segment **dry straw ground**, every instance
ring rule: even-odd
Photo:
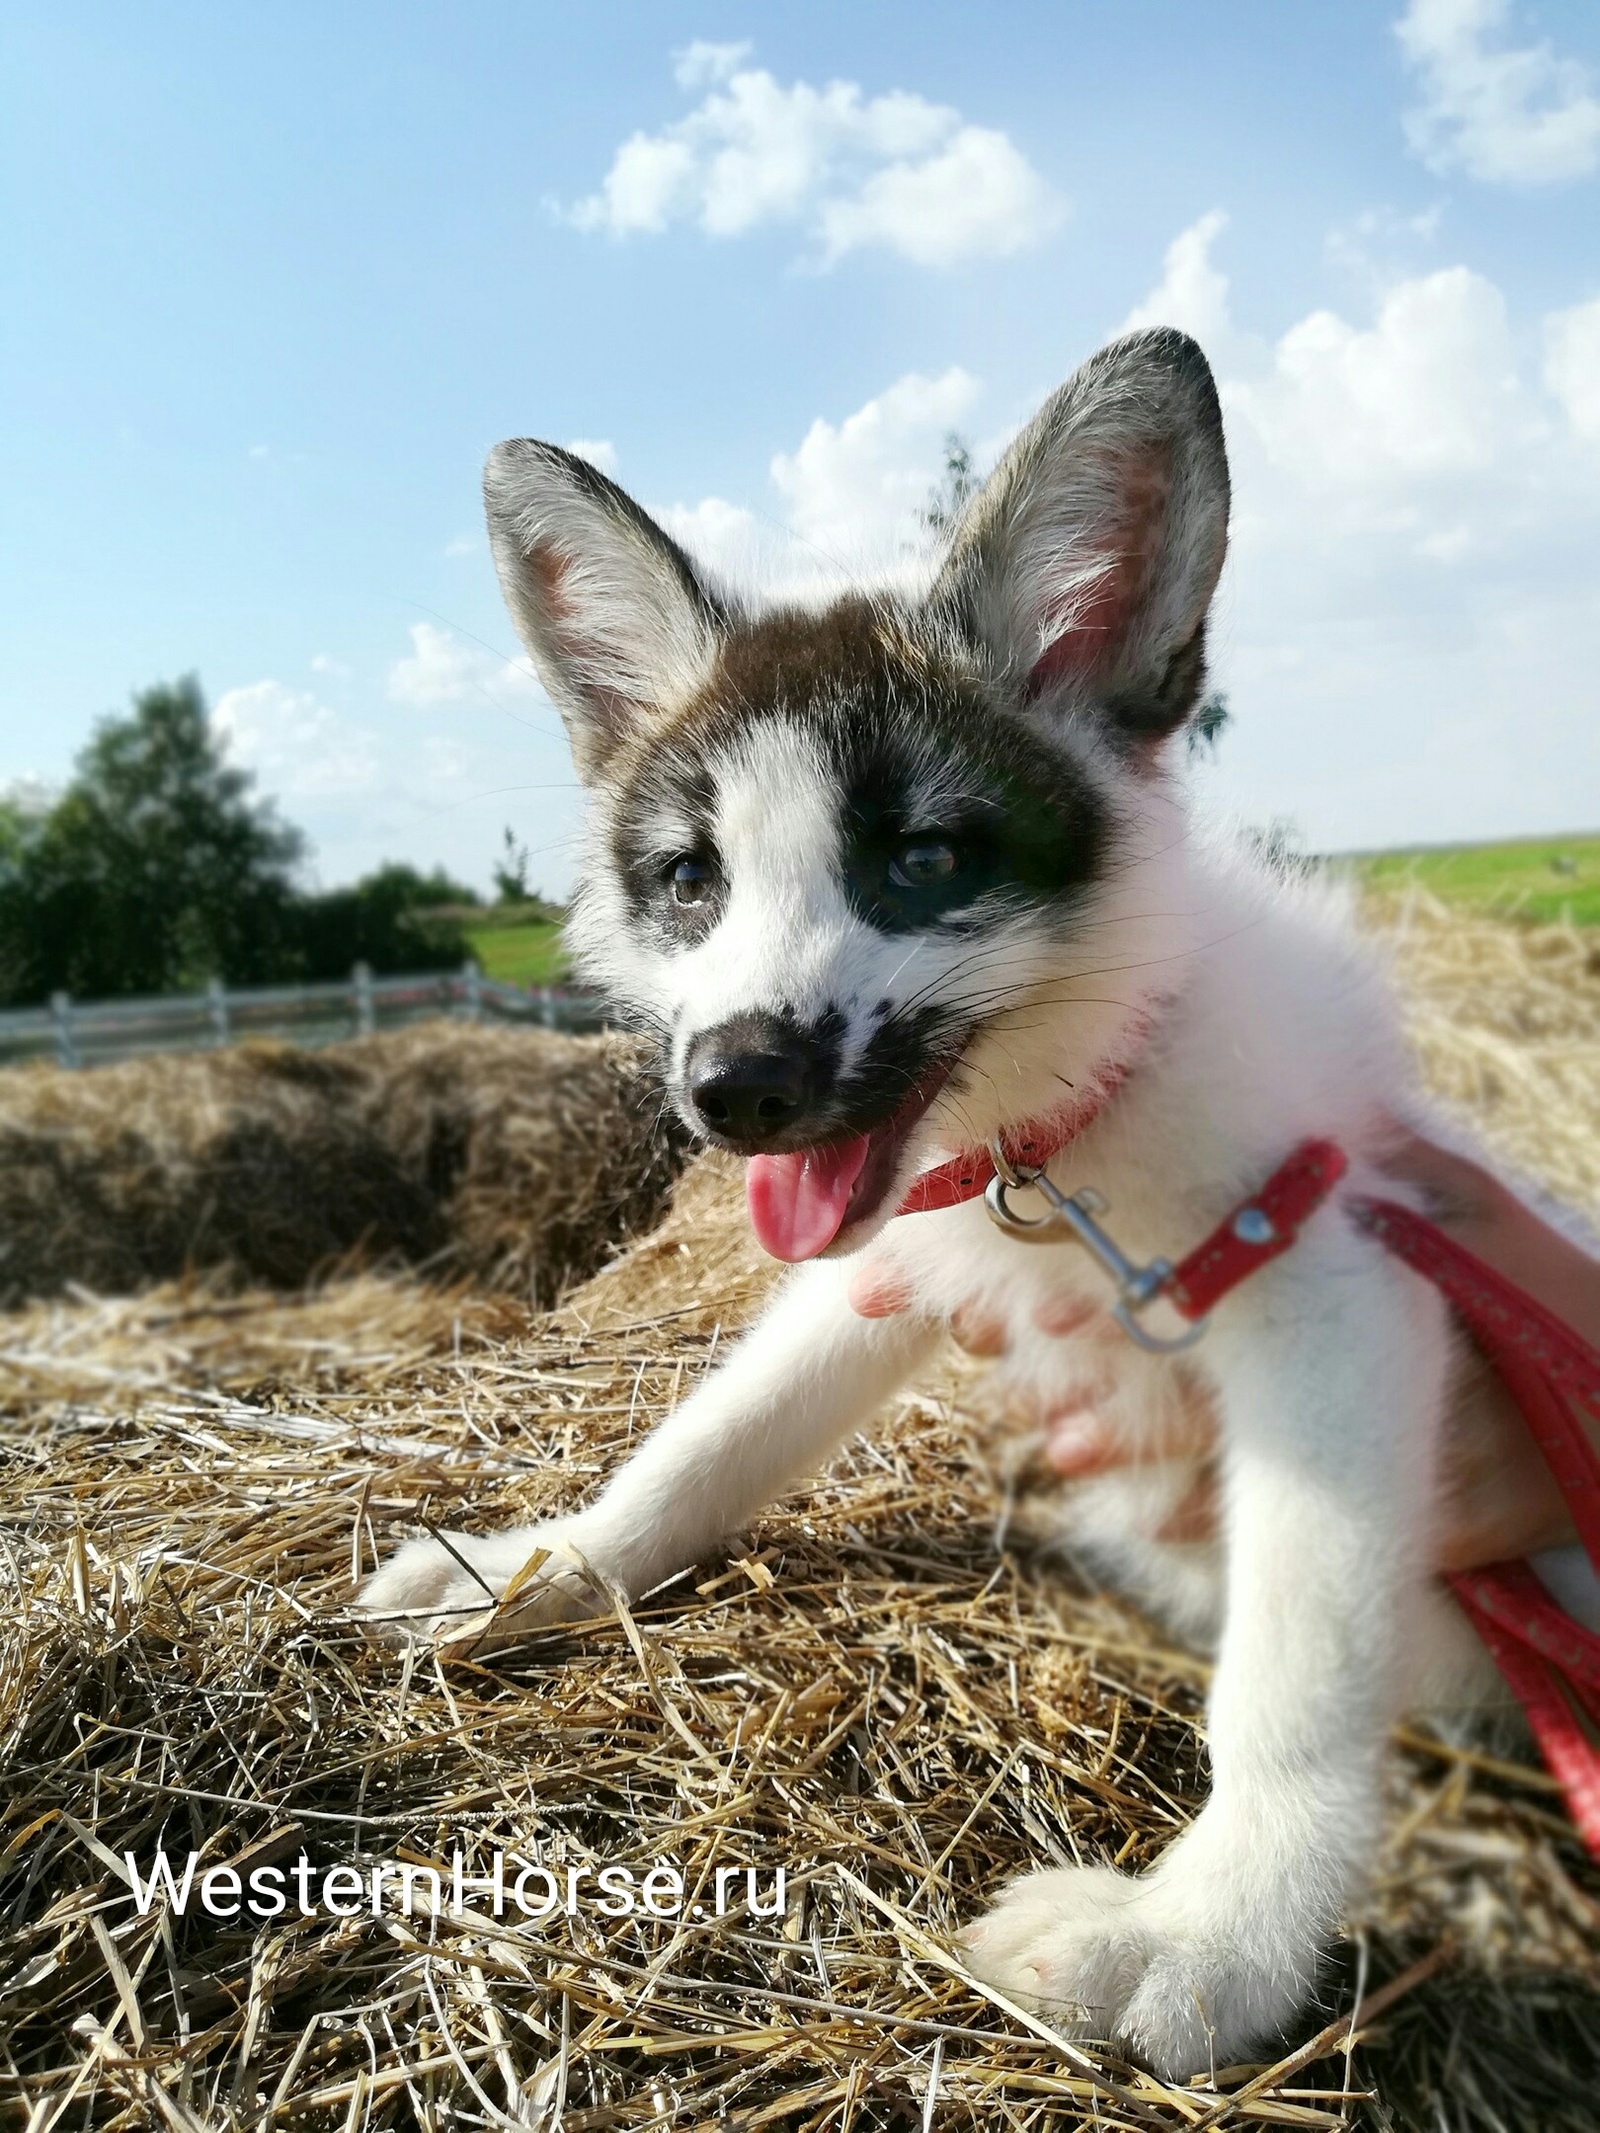
[[[1395,1758],[1393,1824],[1381,1869],[1291,2056],[1168,2091],[1100,2049],[1077,2052],[962,1978],[946,1951],[949,1930],[1017,1870],[1047,1859],[1151,1860],[1204,1796],[1203,1668],[1122,1605],[1081,1591],[1012,1544],[1012,1493],[1028,1476],[953,1363],[841,1456],[828,1478],[632,1612],[547,1638],[513,1661],[452,1666],[367,1645],[343,1613],[354,1573],[422,1522],[496,1524],[570,1501],[697,1380],[763,1287],[726,1175],[700,1165],[662,1227],[544,1316],[513,1295],[356,1274],[301,1300],[173,1282],[135,1299],[42,1301],[0,1319],[0,1394],[11,1420],[0,1505],[9,1591],[0,1628],[0,2108],[22,2125],[433,2127],[1054,2127],[1339,2126],[1591,2132],[1600,2116],[1600,1887],[1541,1772],[1405,1737]],[[1427,1073],[1512,1157],[1600,1213],[1600,968],[1583,935],[1462,923],[1423,906],[1388,911]],[[121,1856],[165,1846],[216,1862],[441,1860],[459,1844],[474,1875],[494,1847],[557,1864],[676,1862],[705,1909],[721,1868],[755,1866],[761,1903],[787,1870],[786,1914],[756,1916],[743,1893],[726,1919],[494,1921],[481,1898],[403,1918],[286,1918],[257,1931],[133,1908]]]

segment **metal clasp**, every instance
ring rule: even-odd
[[[1136,1316],[1159,1296],[1174,1272],[1170,1262],[1158,1258],[1142,1266],[1132,1262],[1095,1218],[1107,1211],[1107,1202],[1090,1187],[1069,1195],[1063,1194],[1040,1167],[1012,1165],[996,1138],[988,1148],[996,1173],[984,1192],[987,1212],[998,1227],[1018,1240],[1033,1243],[1079,1242],[1087,1248],[1116,1283],[1118,1296],[1112,1315],[1137,1346],[1151,1353],[1175,1353],[1193,1346],[1207,1330],[1208,1318],[1201,1318],[1178,1337],[1165,1339],[1148,1331]],[[1030,1187],[1046,1201],[1050,1213],[1030,1220],[1014,1213],[1007,1194]]]

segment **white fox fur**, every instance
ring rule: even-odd
[[[1184,1363],[1138,1353],[1104,1320],[1070,1341],[1037,1331],[1034,1307],[1069,1290],[1103,1306],[1106,1280],[1075,1245],[1025,1246],[998,1231],[980,1203],[892,1219],[902,1186],[847,1238],[901,1270],[913,1307],[888,1319],[859,1318],[846,1302],[849,1256],[827,1256],[793,1271],[756,1327],[586,1506],[549,1525],[451,1538],[475,1576],[431,1539],[408,1543],[365,1588],[369,1611],[463,1643],[485,1628],[483,1584],[500,1592],[541,1548],[553,1554],[495,1624],[498,1633],[594,1611],[577,1564],[637,1595],[687,1565],[825,1462],[929,1353],[952,1309],[976,1301],[1010,1328],[1007,1374],[1045,1405],[1090,1378],[1100,1413],[1134,1444],[1157,1437],[1181,1367],[1205,1383],[1220,1415],[1221,1540],[1211,1545],[1152,1539],[1187,1475],[1171,1466],[1075,1490],[1067,1538],[1079,1553],[1218,1655],[1209,1711],[1212,1794],[1193,1826],[1142,1876],[1098,1868],[1032,1873],[968,1929],[967,1957],[987,1978],[1090,2034],[1113,2037],[1169,2076],[1241,2058],[1295,2017],[1376,1842],[1386,1733],[1406,1704],[1461,1710],[1501,1701],[1493,1668],[1431,1577],[1436,1440],[1456,1379],[1457,1341],[1438,1296],[1349,1221],[1348,1194],[1398,1189],[1378,1174],[1389,1117],[1419,1114],[1384,970],[1329,900],[1196,842],[1176,775],[1071,710],[1040,714],[1107,808],[1111,849],[1069,928],[1020,904],[996,910],[976,950],[934,928],[885,937],[845,897],[827,754],[785,706],[704,743],[703,777],[726,897],[713,931],[681,942],[641,921],[618,869],[619,838],[688,843],[663,800],[629,818],[603,766],[580,933],[591,963],[657,1029],[676,1071],[696,1031],[776,1001],[801,1018],[831,1000],[844,1011],[846,1060],[868,1042],[871,1004],[931,987],[965,1016],[961,1071],[933,1101],[907,1151],[905,1174],[1060,1108],[1063,1090],[1125,1065],[1126,1081],[1049,1172],[1065,1191],[1092,1184],[1109,1203],[1108,1225],[1133,1258],[1179,1257],[1308,1136],[1334,1138],[1351,1158],[1348,1181],[1287,1252],[1228,1297]],[[1070,600],[1034,622],[1053,580],[1037,559],[1009,571],[993,671],[1015,674],[1079,616],[1096,567],[1081,524],[1065,532]],[[1221,554],[1214,530],[1178,527],[1203,583],[1146,602],[1126,643],[1155,641],[1163,661],[1203,611]],[[729,619],[712,601],[708,620],[648,618],[676,661]],[[602,767],[634,714],[610,697],[582,752]],[[993,542],[1008,483],[1039,501],[1012,464],[968,544]]]

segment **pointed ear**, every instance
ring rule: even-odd
[[[684,552],[625,493],[587,462],[553,445],[525,439],[503,442],[489,455],[483,483],[491,546],[504,595],[520,635],[566,724],[580,778],[590,782],[619,743],[658,712],[691,696],[711,671],[722,616]]]
[[[1010,448],[962,520],[931,596],[983,650],[1022,701],[1098,709],[1126,740],[1157,740],[1186,720],[1203,684],[1205,619],[1225,553],[1230,491],[1220,411],[1210,368],[1196,343],[1176,331],[1133,334],[1101,351],[1056,393]]]

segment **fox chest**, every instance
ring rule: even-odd
[[[896,1254],[918,1311],[955,1322],[961,1336],[976,1352],[993,1358],[994,1391],[1039,1422],[1091,1408],[1104,1426],[1134,1444],[1163,1432],[1174,1405],[1190,1395],[1191,1376],[1172,1357],[1146,1354],[1136,1347],[1110,1313],[1115,1294],[1106,1275],[1077,1244],[1026,1244],[1005,1236],[976,1211],[963,1210],[953,1222],[934,1217]]]

